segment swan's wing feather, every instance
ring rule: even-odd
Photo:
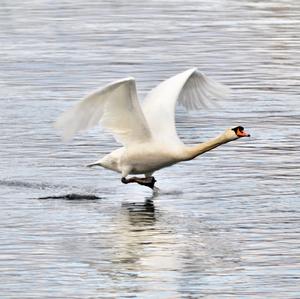
[[[143,111],[149,126],[153,134],[153,138],[161,142],[182,144],[176,132],[175,121],[175,108],[177,103],[189,110],[195,110],[205,108],[210,106],[217,100],[226,97],[230,90],[225,86],[209,78],[195,68],[193,68],[179,74],[164,81],[155,88],[147,95],[143,104]]]
[[[95,126],[99,123],[106,129],[112,133],[119,142],[126,146],[137,143],[144,142],[151,138],[151,133],[144,116],[138,101],[135,82],[134,78],[127,78],[112,83],[103,88],[92,93],[86,97],[80,102],[72,108],[61,115],[54,125],[61,130],[63,138],[66,140],[71,139],[77,132],[85,130]]]
[[[230,93],[230,89],[222,84],[215,81],[195,69],[185,82],[180,92],[178,99],[178,104],[184,106],[188,110],[197,110],[209,107],[215,104],[215,101],[219,100],[226,97]]]

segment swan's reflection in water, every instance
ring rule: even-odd
[[[135,280],[135,288],[139,287],[138,292],[160,292],[168,290],[168,296],[176,296],[183,292],[186,286],[191,282],[199,286],[204,283],[209,275],[217,275],[220,269],[224,274],[224,270],[230,271],[237,268],[238,257],[230,244],[230,240],[225,240],[215,229],[190,216],[189,223],[186,223],[186,217],[182,217],[174,210],[167,210],[157,207],[154,198],[148,198],[142,203],[133,203],[123,202],[121,211],[116,223],[117,237],[115,241],[116,249],[111,259],[112,263],[118,271],[114,277],[120,288],[125,276]],[[155,291],[152,287],[156,283]]]
[[[123,286],[122,285],[124,275],[135,279],[135,288],[132,292],[138,291],[140,294],[150,291],[154,294],[168,289],[168,295],[174,295],[170,290],[178,278],[179,261],[176,248],[178,245],[173,233],[162,225],[163,213],[156,207],[154,197],[146,198],[143,203],[139,203],[123,202],[118,224],[116,228],[118,231],[117,250],[112,260],[117,269],[123,269],[122,275],[116,275],[119,287]],[[158,281],[160,282],[154,290],[153,284]]]
[[[152,196],[151,198],[146,198],[144,202],[142,203],[127,203],[127,202],[122,204],[122,209],[124,210],[125,209],[128,216],[128,220],[129,224],[133,227],[135,226],[139,227],[145,225],[152,226],[154,225],[156,220],[155,217],[155,207]]]

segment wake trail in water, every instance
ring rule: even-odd
[[[44,197],[41,197],[41,199],[54,198],[77,199],[100,199],[96,195],[92,195],[92,193],[98,193],[99,190],[88,188],[86,188],[61,184],[56,184],[41,182],[29,182],[20,180],[0,179],[0,186],[14,187],[17,188],[26,188],[30,189],[50,191],[55,192],[60,191],[58,192],[66,191],[66,195],[52,195]],[[83,192],[88,194],[82,194]]]
[[[43,190],[48,189],[65,188],[70,187],[70,186],[54,184],[45,183],[41,182],[42,183],[29,182],[17,180],[11,180],[3,179],[1,180],[0,181],[0,186],[17,187],[26,188]]]

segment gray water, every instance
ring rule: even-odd
[[[299,69],[300,47],[300,2],[295,0],[257,1],[253,0],[175,1],[83,1],[79,0],[45,1],[0,1],[0,23],[0,114],[1,129],[0,140],[0,299],[29,298],[300,298],[300,206],[299,202],[300,180],[300,138]],[[58,115],[89,92],[111,81],[132,75],[136,78],[140,97],[163,79],[194,66],[232,88],[232,95],[217,109],[188,113],[177,110],[177,125],[180,136],[188,144],[198,143],[215,136],[229,127],[243,125],[253,137],[227,144],[192,161],[170,167],[155,174],[161,192],[154,194],[146,187],[121,184],[119,175],[104,169],[88,169],[83,167],[119,146],[110,135],[97,128],[78,136],[71,143],[63,143],[52,126]],[[96,196],[100,199],[63,199],[68,194]]]

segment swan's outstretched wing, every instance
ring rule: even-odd
[[[210,79],[200,72],[195,68],[188,70],[168,79],[160,84],[149,93],[146,97],[142,107],[147,121],[150,128],[153,133],[153,137],[156,141],[175,144],[182,144],[176,132],[175,121],[175,111],[176,103],[185,107],[188,109],[200,109],[208,106],[215,100],[225,97],[229,92],[230,89]]]
[[[62,130],[62,135],[65,140],[72,138],[77,132],[93,127],[99,123],[106,129],[110,131],[119,142],[126,146],[133,144],[144,142],[151,138],[150,130],[147,124],[139,103],[137,97],[135,82],[134,78],[127,78],[114,82],[99,90],[92,93],[86,97],[74,107],[60,116],[55,125],[58,129]]]

